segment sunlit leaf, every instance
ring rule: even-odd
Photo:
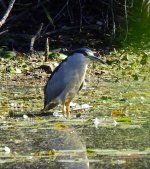
[[[16,71],[17,75],[18,73],[22,73],[21,69],[17,68],[16,67]]]
[[[113,110],[111,113],[112,116],[115,117],[121,116],[121,117],[126,115],[123,113],[122,114],[122,110]]]
[[[11,151],[9,147],[5,146],[4,151],[5,149],[5,153],[9,154]]]
[[[38,120],[43,120],[43,118],[39,116],[36,116],[35,119]]]
[[[87,148],[86,151],[87,151],[87,155],[92,156],[94,154],[94,150],[91,148]]]
[[[127,122],[131,123],[131,119],[128,117],[121,117],[115,120],[118,122]]]
[[[48,151],[48,154],[49,158],[54,160],[56,157],[58,153],[56,150],[52,149]]]
[[[68,127],[68,126],[61,123],[57,123],[53,126],[55,126],[55,128],[60,129],[67,129]]]
[[[53,150],[49,150],[49,155],[51,156],[55,154],[55,151]]]
[[[42,156],[41,152],[36,152],[34,155],[34,157],[40,158]]]
[[[100,120],[96,117],[94,120],[95,129],[96,127],[97,129],[100,123]]]

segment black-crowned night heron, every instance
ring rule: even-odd
[[[44,89],[44,97],[45,95],[44,102],[44,110],[48,110],[53,108],[57,106],[58,104],[62,104],[63,106],[62,110],[64,117],[69,118],[70,116],[70,103],[75,96],[81,88],[82,88],[85,77],[87,66],[90,60],[96,61],[100,62],[104,64],[105,62],[94,56],[93,52],[90,50],[86,48],[80,48],[76,50],[64,60],[62,62],[53,72],[49,78],[49,79]]]

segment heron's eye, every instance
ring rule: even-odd
[[[88,54],[84,51],[80,52],[85,56],[88,56]]]

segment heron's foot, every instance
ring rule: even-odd
[[[68,98],[64,104],[63,103],[62,111],[63,115],[66,119],[70,119],[70,100]]]
[[[66,117],[67,119],[67,114],[65,109],[65,105],[63,105],[62,109],[62,113],[65,119]]]
[[[63,113],[64,118],[68,119],[67,118],[67,114],[65,113]]]
[[[69,119],[71,118],[70,111],[69,113],[65,112],[63,112],[63,114],[64,118]]]
[[[70,119],[71,117],[71,116],[70,112],[71,111],[67,112],[67,117],[65,118]]]
[[[70,113],[70,100],[68,99],[65,104],[66,105],[66,109],[67,119],[70,119],[71,114]]]

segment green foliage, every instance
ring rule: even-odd
[[[113,52],[111,52],[108,58],[108,62],[111,61],[111,62],[110,66],[113,68],[112,75],[113,73],[115,78],[116,77],[118,78],[115,80],[124,79],[122,78],[129,79],[127,78],[137,81],[141,80],[141,78],[145,79],[142,75],[144,71],[149,71],[149,66],[148,66],[150,61],[149,58],[150,58],[150,54],[148,50],[143,50],[143,49],[131,46],[129,47],[127,47],[124,49]]]
[[[50,52],[49,54],[49,58],[55,60],[64,60],[67,56],[62,53],[56,52]]]
[[[10,51],[0,51],[0,57],[3,58],[11,59],[15,57],[16,57],[16,52]]]
[[[125,7],[126,11],[124,15],[123,19],[123,22],[120,22],[121,28],[117,29],[118,34],[117,35],[116,40],[116,44],[120,44],[123,46],[127,46],[131,45],[135,47],[140,47],[147,48],[149,47],[150,27],[150,14],[149,7],[150,9],[150,4],[148,0],[137,0],[135,1],[131,1],[127,3]]]
[[[147,64],[148,60],[148,54],[147,54],[143,52],[141,53],[142,57],[140,63],[140,64],[145,65]]]

